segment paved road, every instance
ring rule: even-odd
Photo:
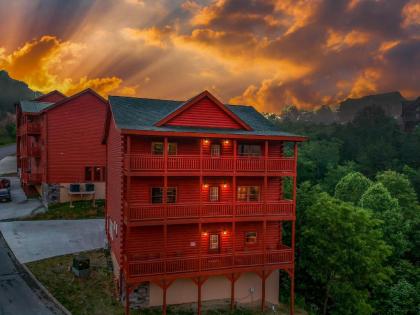
[[[0,147],[0,159],[1,159],[7,156],[16,154],[16,144],[9,144],[11,145],[1,146]]]
[[[34,210],[43,208],[41,201],[38,199],[27,199],[20,185],[19,179],[16,177],[8,177],[11,181],[11,186],[12,202],[0,202],[0,221],[5,220],[15,219],[16,218],[29,216]]]
[[[0,315],[62,315],[66,313],[56,303],[38,284],[26,271],[19,263],[4,240],[0,232]]]
[[[35,261],[51,257],[103,248],[105,244],[104,219],[90,219],[88,220],[60,220],[38,221],[24,221],[0,222],[0,230],[3,234],[5,239],[16,256],[21,263]]]

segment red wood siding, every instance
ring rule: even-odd
[[[166,125],[173,126],[187,126],[202,127],[219,128],[240,129],[244,128],[228,115],[217,105],[207,97],[206,97],[194,104],[183,112],[176,116],[171,120],[166,123]]]
[[[131,259],[138,259],[138,260],[163,258],[165,254],[165,245],[163,241],[163,226],[145,226],[143,227],[132,228],[127,241],[127,252]],[[167,230],[168,236],[166,251],[166,257],[178,257],[197,256],[199,252],[200,242],[199,230],[197,225],[189,224],[191,225],[169,225]],[[241,222],[236,224],[235,247],[235,252],[259,251],[263,251],[263,226],[262,222]],[[232,231],[232,225],[228,223],[213,223],[202,225],[201,243],[201,254],[206,255],[216,252],[209,250],[209,236],[212,234],[219,234],[220,240],[220,250],[216,253],[225,254],[232,253],[233,238]],[[281,224],[278,222],[268,222],[267,225],[265,239],[266,249],[273,250],[281,248]],[[250,245],[245,243],[245,236],[247,232],[257,232],[257,243]]]
[[[106,193],[106,212],[108,222],[110,219],[118,224],[118,233],[111,241],[109,233],[110,233],[108,226],[107,229],[108,239],[110,240],[110,244],[115,255],[121,265],[121,259],[122,213],[122,141],[120,132],[115,127],[113,120],[110,121],[109,132],[107,142],[107,167],[108,173],[106,177],[110,179],[107,184]]]
[[[48,118],[48,183],[61,183],[84,182],[84,170],[86,166],[105,166],[106,160],[106,146],[102,144],[102,140],[106,113],[106,104],[96,96],[88,92],[86,92],[66,103],[56,107],[47,112]]]

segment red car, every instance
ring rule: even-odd
[[[11,201],[10,182],[10,180],[8,179],[2,178],[4,179],[0,179],[0,201]]]

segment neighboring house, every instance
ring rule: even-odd
[[[130,307],[144,307],[161,306],[164,315],[168,304],[197,303],[198,313],[202,311],[202,301],[209,303],[228,302],[233,308],[235,304],[260,303],[262,308],[268,304],[278,304],[279,292],[279,269],[286,271],[291,279],[291,314],[293,314],[295,228],[297,144],[306,138],[281,132],[251,106],[224,105],[207,91],[185,102],[165,100],[109,96],[110,111],[108,115],[104,141],[107,145],[107,186],[106,229],[116,276],[127,313]],[[283,195],[283,180],[289,176],[292,184],[289,200]],[[285,222],[291,222],[288,241],[283,240],[282,233]],[[292,156],[286,157],[283,149],[286,142],[292,144]],[[130,299],[125,298],[130,293]]]
[[[24,190],[28,193],[38,192],[42,196],[45,203],[62,202],[89,197],[97,199],[105,199],[106,146],[102,144],[103,132],[107,109],[107,101],[92,90],[88,89],[68,98],[57,90],[31,101],[21,101],[16,107],[17,135],[17,157],[19,173]]]
[[[402,102],[402,119],[405,131],[410,132],[414,130],[416,126],[420,124],[420,97],[419,97],[415,100]]]

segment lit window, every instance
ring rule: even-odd
[[[260,187],[258,186],[238,186],[237,193],[237,200],[239,201],[248,202],[252,202],[259,201],[260,199]]]
[[[256,244],[257,242],[257,233],[255,232],[246,232],[245,235],[245,243],[248,245]]]
[[[251,144],[239,144],[238,147],[238,154],[241,156],[261,156],[261,145]]]
[[[221,148],[220,144],[212,144],[211,147],[211,156],[214,157],[219,157],[221,153]]]
[[[219,236],[219,234],[210,234],[209,237],[209,250],[214,251],[218,251],[220,247]]]
[[[211,188],[210,186],[209,193],[209,199],[211,202],[215,202],[219,201],[219,187],[217,186],[212,186]]]

